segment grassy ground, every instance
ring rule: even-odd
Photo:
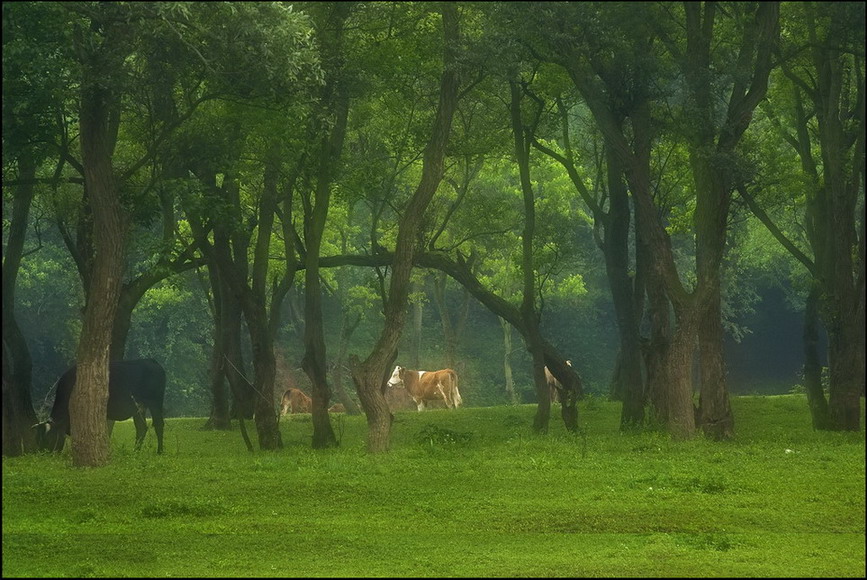
[[[581,435],[568,435],[556,417],[547,436],[531,434],[534,405],[397,413],[390,454],[371,456],[364,451],[366,427],[364,417],[340,417],[334,424],[342,442],[338,449],[314,451],[309,448],[312,427],[308,415],[281,421],[285,446],[282,451],[247,453],[239,433],[199,431],[203,418],[169,419],[166,430],[166,453],[158,458],[152,431],[141,453],[132,452],[133,426],[128,420],[114,427],[112,464],[100,469],[73,469],[67,450],[59,456],[38,455],[3,460],[2,551],[3,577],[317,577],[616,577],[865,577],[865,434],[813,432],[803,395],[733,398],[737,438],[721,444],[700,439],[678,443],[659,433],[623,434],[618,432],[619,405],[595,399],[580,403]]]

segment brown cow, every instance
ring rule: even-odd
[[[297,413],[307,413],[311,412],[312,406],[311,398],[301,390],[296,388],[289,388],[284,392],[281,403],[281,416],[284,416],[288,413],[296,414]]]
[[[562,384],[560,382],[549,370],[546,365],[544,369],[547,384],[548,384],[550,391],[550,403],[559,402],[559,390],[563,388]],[[566,364],[571,367],[572,365],[571,360],[565,360]]]
[[[346,411],[345,407],[341,402],[340,404],[339,402],[334,404],[328,409],[329,413],[345,413]]]
[[[400,366],[396,366],[391,377],[387,383],[389,387],[404,387],[416,403],[419,413],[426,408],[426,402],[441,400],[445,402],[447,408],[456,408],[462,404],[462,398],[459,392],[456,372],[450,368],[436,371],[428,371],[410,370]]]

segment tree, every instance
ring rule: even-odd
[[[23,3],[19,5],[3,4],[3,138],[4,198],[4,231],[9,235],[4,241],[2,275],[2,326],[4,371],[3,394],[4,455],[17,455],[37,449],[32,426],[36,421],[31,394],[33,364],[29,348],[16,315],[16,289],[20,268],[25,255],[35,250],[25,248],[31,207],[37,191],[37,183],[47,181],[57,183],[63,169],[63,158],[53,168],[53,177],[49,180],[39,180],[43,165],[49,161],[53,152],[48,145],[59,130],[50,109],[53,100],[68,96],[56,73],[59,67],[68,65],[68,56],[54,34],[58,23],[58,12],[55,7],[35,6]],[[5,208],[7,192],[11,192],[11,212],[7,215]]]
[[[860,430],[860,399],[865,387],[864,336],[865,332],[864,311],[865,275],[864,210],[865,74],[862,53],[864,44],[864,6],[847,3],[832,6],[809,3],[798,7],[792,30],[802,34],[787,36],[782,69],[790,98],[780,98],[777,102],[789,104],[790,110],[768,106],[778,131],[798,156],[804,177],[806,199],[804,219],[811,256],[800,250],[771,219],[749,190],[757,184],[741,183],[740,192],[753,211],[777,238],[807,269],[813,280],[808,296],[805,317],[805,370],[809,403],[815,427],[836,430]],[[821,318],[829,337],[830,396],[827,403],[822,389],[815,346],[817,332],[813,318],[816,314]],[[786,124],[775,114],[777,110],[785,114]]]
[[[305,277],[305,328],[304,337],[306,349],[301,365],[312,382],[313,448],[336,447],[337,441],[331,425],[328,410],[330,395],[326,374],[326,351],[322,315],[322,294],[320,281],[319,260],[335,175],[339,166],[346,131],[349,108],[349,92],[342,72],[344,23],[352,7],[351,3],[332,3],[321,18],[319,26],[321,48],[326,66],[326,79],[319,102],[325,113],[324,119],[315,114],[311,133],[319,142],[313,191],[305,191],[302,197],[304,205]]]
[[[458,96],[458,77],[455,60],[460,31],[457,6],[447,3],[441,5],[444,42],[439,104],[428,144],[425,149],[422,177],[400,221],[392,268],[385,314],[385,325],[375,347],[365,360],[359,362],[357,355],[352,355],[352,373],[358,394],[367,417],[369,431],[367,446],[369,452],[378,453],[388,450],[392,417],[382,393],[389,367],[396,357],[396,347],[401,334],[405,316],[417,232],[426,210],[443,176],[443,159]]]

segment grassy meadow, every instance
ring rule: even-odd
[[[548,435],[531,433],[535,405],[396,413],[390,453],[371,456],[365,452],[365,417],[334,416],[341,447],[316,451],[310,449],[312,425],[308,414],[281,419],[284,450],[248,453],[238,432],[201,431],[202,417],[167,420],[164,456],[156,456],[152,429],[141,452],[133,452],[134,432],[131,420],[114,426],[112,464],[98,469],[72,469],[69,453],[2,459],[2,576],[7,577],[808,577],[865,577],[865,442],[863,408],[861,433],[813,432],[804,395],[733,397],[737,438],[723,444],[702,439],[678,442],[661,433],[621,434],[618,429],[620,404],[591,398],[580,403],[581,434],[566,434],[556,405]]]

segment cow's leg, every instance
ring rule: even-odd
[[[153,425],[157,438],[157,445],[158,443],[157,453],[159,454],[163,453],[163,444],[164,422],[164,418],[161,413],[152,413],[152,421]]]
[[[108,438],[111,439],[112,434],[115,421],[110,419],[107,419],[106,423],[107,427],[107,430]]]
[[[442,383],[437,383],[437,389],[439,392],[446,405],[447,409],[454,407],[449,397],[446,393],[443,387]]]
[[[139,410],[133,414],[133,419],[136,431],[136,437],[135,450],[138,451],[141,447],[147,431],[147,425],[145,417],[142,411]]]
[[[418,411],[419,412],[420,412],[424,411],[426,407],[424,399],[420,399],[416,400]]]

